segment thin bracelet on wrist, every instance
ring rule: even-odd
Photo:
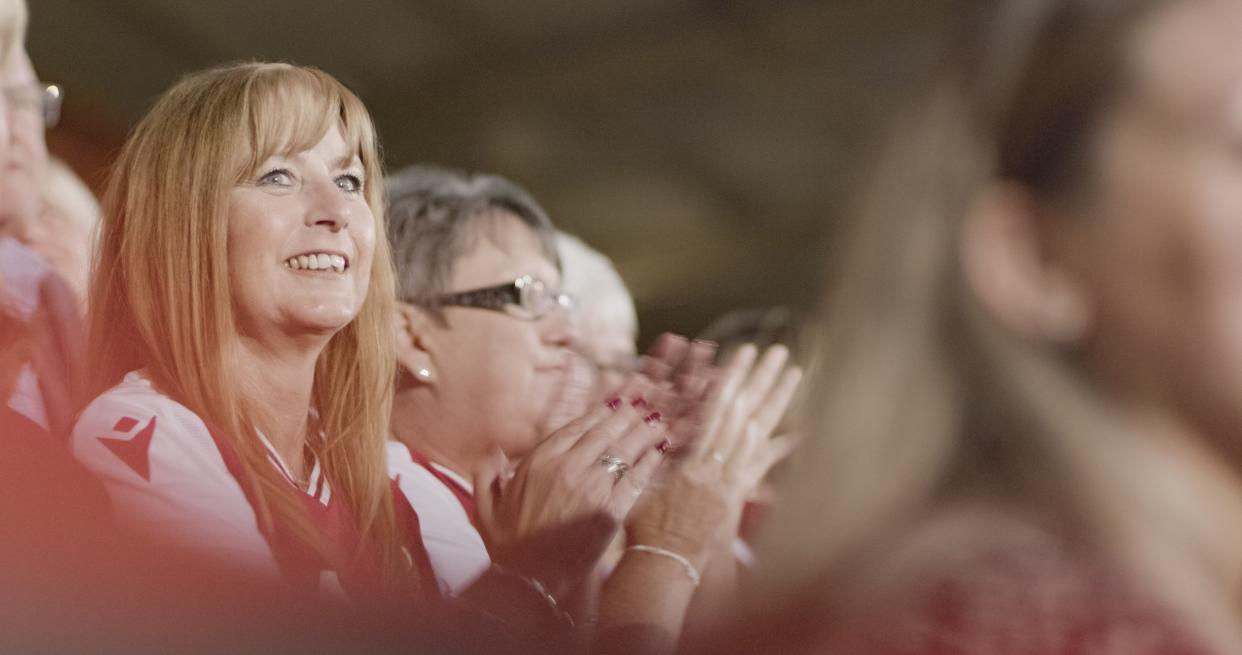
[[[640,544],[628,546],[626,550],[630,550],[652,554],[669,558],[679,563],[687,576],[695,587],[699,586],[701,580],[701,576],[698,570],[690,560],[684,556],[676,552],[659,547]]]

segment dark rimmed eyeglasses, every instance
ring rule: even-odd
[[[6,87],[2,89],[4,100],[11,109],[18,110],[28,110],[37,112],[41,115],[45,128],[49,129],[53,127],[59,122],[64,93],[62,88],[58,85],[44,82],[35,82],[28,84]]]
[[[534,319],[543,317],[555,309],[570,314],[576,306],[576,300],[570,293],[550,288],[541,280],[528,275],[520,277],[511,282],[494,286],[441,295],[437,299],[437,305],[444,306],[469,307],[508,312],[511,307],[521,312],[520,316]]]

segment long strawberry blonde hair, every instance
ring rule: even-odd
[[[227,261],[227,199],[229,191],[272,155],[309,150],[335,125],[364,165],[364,195],[383,235],[382,172],[372,119],[359,99],[333,77],[316,69],[283,64],[241,63],[191,74],[162,95],[128,138],[112,170],[103,199],[103,219],[90,292],[87,401],[117,384],[127,372],[145,368],[159,390],[198,414],[232,444],[254,494],[256,515],[268,535],[276,524],[287,526],[298,539],[334,561],[344,563],[352,554],[332,553],[305,516],[297,493],[270,464],[256,432],[255,414],[227,366],[239,350]],[[332,337],[316,364],[312,398],[325,439],[316,452],[325,473],[355,514],[361,536],[377,549],[386,577],[409,575],[383,453],[394,377],[392,320],[394,280],[386,239],[377,239],[366,300],[356,318]]]

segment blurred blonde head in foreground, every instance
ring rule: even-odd
[[[1239,650],[1238,601],[1242,578],[1242,267],[1242,3],[1223,0],[1017,0],[996,3],[965,30],[935,84],[896,131],[882,154],[835,276],[827,311],[829,351],[812,396],[820,430],[797,457],[795,479],[767,534],[760,601],[795,598],[829,630],[902,634],[900,620],[879,627],[867,621],[919,615],[919,604],[960,573],[987,572],[989,557],[1030,548],[1062,558],[1073,598],[1109,609],[1114,597],[1094,587],[1097,572],[1116,596],[1130,596],[1194,640],[1226,653]],[[994,612],[1016,611],[994,619],[1030,636],[1044,629],[1047,587],[1063,582],[1031,573],[1035,588],[1009,588]],[[1054,599],[1052,612],[1071,616],[1077,609]]]

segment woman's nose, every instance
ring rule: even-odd
[[[541,318],[542,336],[546,344],[568,347],[576,343],[579,339],[577,323],[567,310],[558,306],[552,309]]]
[[[311,226],[324,226],[335,232],[346,229],[352,216],[353,204],[346,191],[340,188],[335,181],[329,179],[325,181],[318,181],[304,187],[311,196],[307,214],[307,223]]]

